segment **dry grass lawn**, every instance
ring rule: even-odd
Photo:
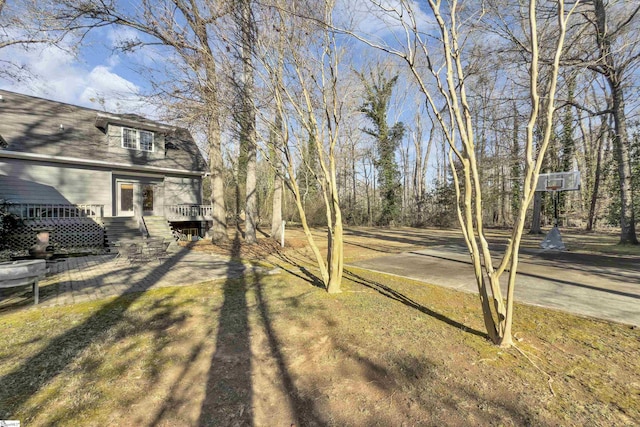
[[[202,242],[191,250],[220,251],[240,258],[279,266],[282,272],[273,276],[250,275],[246,278],[163,289],[59,308],[17,310],[0,313],[0,419],[21,419],[26,426],[95,426],[110,425],[145,426],[222,426],[405,425],[551,425],[630,426],[640,424],[640,331],[629,326],[594,320],[524,305],[517,306],[515,326],[518,348],[504,350],[491,345],[485,337],[476,296],[395,277],[347,267],[341,295],[328,295],[316,285],[313,263],[300,230],[288,230],[288,248],[283,251],[265,239],[259,246],[214,248]],[[459,240],[455,231],[401,229],[384,231],[360,228],[349,230],[345,257],[349,261]],[[615,252],[615,236],[566,235],[578,250]],[[639,256],[633,249],[626,256]],[[536,237],[524,243],[534,245]]]

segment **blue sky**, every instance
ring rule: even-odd
[[[0,60],[8,61],[25,66],[32,72],[31,78],[20,81],[10,81],[0,76],[0,88],[68,103],[114,112],[135,112],[154,117],[153,108],[145,103],[141,103],[138,94],[145,92],[149,84],[136,70],[144,61],[153,61],[154,51],[148,48],[134,53],[118,53],[114,48],[119,40],[135,38],[138,33],[134,30],[121,27],[109,26],[93,30],[79,45],[77,40],[69,38],[62,43],[62,48],[47,46],[33,46],[27,51],[18,46],[0,49]],[[387,22],[372,11],[370,2],[361,0],[338,1],[337,10],[339,16],[357,24],[358,32],[383,37],[391,32]],[[80,48],[76,55],[70,52],[77,43]],[[393,5],[398,0],[383,0],[383,4]],[[426,16],[422,15],[418,18],[427,22]]]

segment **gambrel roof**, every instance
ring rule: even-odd
[[[0,156],[4,156],[24,154],[62,162],[66,159],[75,159],[90,163],[146,167],[195,173],[204,173],[207,169],[206,163],[190,133],[185,129],[171,126],[150,120],[135,114],[114,114],[26,95],[0,90]],[[126,127],[154,132],[158,143],[153,152],[124,149],[108,141],[108,127],[111,125]]]

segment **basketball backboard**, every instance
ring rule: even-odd
[[[546,173],[540,173],[538,181],[536,191],[575,191],[580,190],[580,171]]]

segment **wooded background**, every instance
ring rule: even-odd
[[[430,14],[412,1],[289,1],[285,0],[201,1],[166,0],[151,2],[48,0],[0,1],[0,51],[15,45],[27,48],[37,44],[58,44],[71,38],[81,44],[94,29],[109,25],[132,28],[138,35],[120,41],[114,49],[143,56],[151,52],[162,55],[166,61],[136,65],[140,74],[148,77],[148,88],[140,95],[161,108],[163,120],[187,126],[204,142],[202,148],[223,181],[216,184],[218,199],[224,191],[224,216],[244,219],[248,210],[253,222],[265,224],[271,220],[274,191],[279,186],[271,156],[274,152],[274,122],[279,119],[274,106],[273,59],[281,51],[282,81],[292,95],[301,95],[300,80],[293,78],[292,63],[303,64],[319,113],[323,106],[322,83],[312,71],[322,61],[324,32],[331,31],[336,65],[335,85],[339,99],[339,134],[335,149],[337,189],[344,223],[354,225],[456,226],[455,198],[447,144],[402,60],[382,53],[351,35],[390,45],[400,42],[403,35],[390,17],[412,7],[426,34],[438,40]],[[553,134],[542,172],[580,170],[583,185],[580,191],[560,194],[560,225],[589,229],[621,226],[621,206],[628,220],[639,218],[640,136],[638,69],[640,62],[640,17],[636,1],[583,0],[568,30],[563,56]],[[522,146],[529,106],[525,87],[530,55],[526,43],[524,6],[505,0],[456,2],[464,44],[465,81],[477,140],[475,148],[483,184],[484,221],[487,226],[504,227],[512,226],[522,186],[523,155]],[[310,224],[326,223],[326,205],[322,198],[321,167],[313,138],[299,121],[286,120],[289,132],[300,136],[292,150],[295,174]],[[2,79],[28,79],[29,70],[3,57]],[[554,1],[539,1],[541,35],[553,20]],[[540,194],[541,226],[552,223],[553,205],[550,194]],[[284,191],[283,218],[294,223],[300,219],[290,191]],[[552,50],[541,37],[541,56]],[[247,198],[246,179],[257,182]],[[286,99],[283,115],[295,109]],[[529,215],[528,227],[536,228]]]

